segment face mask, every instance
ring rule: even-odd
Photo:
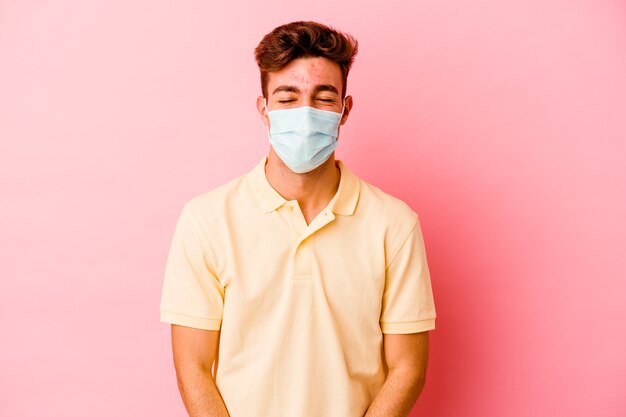
[[[293,171],[297,173],[303,173],[308,172],[318,167],[328,159],[338,144],[337,138],[338,131],[345,107],[345,103],[341,113],[321,110],[307,106],[295,108],[269,111],[264,101],[270,124],[268,131],[269,140],[275,152],[286,165]]]

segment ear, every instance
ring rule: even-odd
[[[261,118],[264,125],[269,126],[269,119],[264,103],[264,97],[262,96],[258,96],[256,100],[256,106]]]
[[[344,110],[342,119],[340,125],[341,125],[345,124],[347,120],[351,110],[353,106],[353,100],[352,96],[346,96],[344,100]]]

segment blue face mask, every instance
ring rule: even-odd
[[[296,108],[268,111],[265,103],[265,107],[271,123],[268,129],[269,141],[277,155],[291,170],[297,173],[303,173],[308,172],[318,167],[328,159],[338,144],[338,131],[345,107],[345,103],[341,113],[322,110],[306,106]]]

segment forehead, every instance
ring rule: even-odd
[[[340,93],[342,89],[342,75],[340,65],[329,59],[322,57],[304,57],[295,59],[290,62],[281,70],[270,72],[268,80],[268,91],[270,95],[276,87],[283,85],[295,86],[304,91],[313,89],[317,85],[326,84],[335,86]]]

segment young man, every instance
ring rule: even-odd
[[[269,153],[250,172],[186,202],[178,220],[168,258],[161,302],[161,320],[172,325],[172,343],[178,386],[190,417],[405,417],[423,389],[428,355],[428,331],[434,330],[435,311],[427,262],[418,217],[406,204],[357,177],[341,161],[333,159],[341,125],[346,122],[353,106],[352,96],[346,96],[347,76],[358,47],[355,38],[314,22],[295,22],[278,27],[265,36],[254,52],[261,72],[262,96],[257,97],[257,107],[270,142]]]

